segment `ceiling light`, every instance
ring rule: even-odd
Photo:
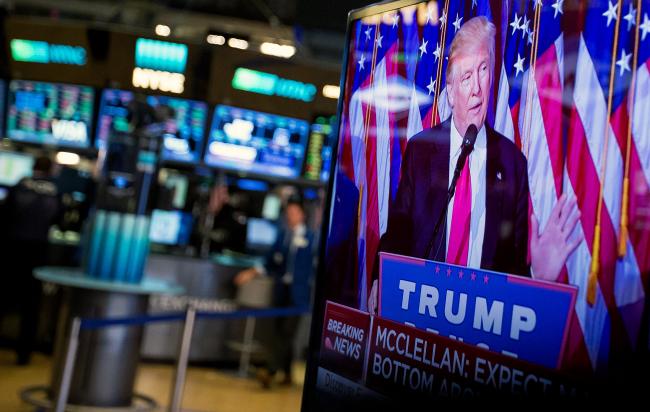
[[[236,38],[230,38],[228,41],[228,45],[233,48],[244,50],[248,49],[248,41],[242,39]]]
[[[322,93],[324,97],[334,99],[338,99],[340,94],[340,87],[335,85],[331,85],[330,84],[323,86]]]
[[[161,24],[157,24],[155,28],[155,33],[159,36],[166,37],[170,35],[171,33],[171,29],[169,26]]]
[[[295,46],[289,45],[283,45],[269,42],[265,42],[260,45],[260,51],[264,54],[280,57],[287,58],[291,58],[295,54],[296,50]]]
[[[206,39],[207,43],[215,45],[224,45],[226,40],[224,36],[212,34],[209,34]]]

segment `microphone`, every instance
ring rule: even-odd
[[[447,193],[447,200],[443,209],[438,219],[424,258],[428,259],[432,250],[433,244],[442,224],[443,221],[446,217],[450,201],[454,195],[457,181],[470,153],[473,151],[478,133],[478,129],[474,124],[470,124],[466,131],[461,147],[461,152],[457,160],[452,180]]]

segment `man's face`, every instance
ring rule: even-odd
[[[304,213],[301,207],[295,204],[289,204],[286,209],[286,217],[287,223],[290,229],[295,229],[299,225],[303,223],[305,218]]]
[[[454,123],[459,133],[463,136],[470,124],[474,124],[479,130],[485,121],[489,98],[489,92],[491,85],[491,71],[489,54],[487,44],[482,47],[476,47],[461,54],[455,58],[452,70],[452,81],[448,85],[448,97],[454,119]]]

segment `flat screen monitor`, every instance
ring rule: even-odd
[[[248,249],[270,248],[276,240],[278,230],[277,225],[273,222],[265,219],[255,218],[247,218],[247,234],[246,243]]]
[[[165,245],[176,246],[183,246],[188,244],[192,230],[193,219],[191,214],[173,210],[173,211],[154,209],[151,216],[150,237],[151,242]]]
[[[34,159],[32,156],[20,153],[0,151],[0,185],[7,186],[15,186],[22,178],[31,176]]]
[[[219,105],[215,109],[211,128],[205,155],[205,162],[212,166],[231,170],[249,172],[283,178],[295,178],[300,175],[309,131],[309,126],[307,122],[302,120],[223,105]]]
[[[29,143],[75,148],[85,148],[90,146],[94,99],[94,88],[87,86],[19,80],[12,80],[9,85],[7,112],[7,136],[12,140]]]
[[[369,6],[349,13],[336,131],[338,146],[334,148],[335,169],[322,226],[322,242],[302,410],[416,410],[409,403],[433,407],[437,400],[514,398],[528,400],[528,396],[556,398],[567,384],[583,395],[619,397],[629,387],[648,387],[648,317],[631,317],[627,309],[635,306],[648,315],[650,221],[649,124],[650,47],[644,46],[637,3],[590,2],[532,1],[394,1]],[[553,381],[546,389],[526,387],[534,379]],[[590,386],[602,377],[604,385]]]
[[[333,119],[319,118],[317,122],[312,124],[310,128],[310,133],[303,173],[304,177],[309,180],[327,182],[329,178],[335,134],[333,134]]]
[[[145,101],[154,108],[162,106],[171,110],[171,118],[165,124],[163,128],[161,156],[163,160],[191,163],[197,163],[201,157],[208,114],[208,108],[205,102],[166,96],[158,96],[148,95]],[[105,147],[111,134],[115,132],[128,132],[130,105],[135,96],[133,92],[129,91],[113,89],[105,89],[102,94],[98,119],[96,148]]]

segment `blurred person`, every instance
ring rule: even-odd
[[[11,188],[1,214],[5,222],[7,245],[7,262],[9,281],[14,284],[13,297],[18,300],[21,314],[18,340],[16,346],[17,362],[20,366],[28,364],[34,347],[38,323],[38,316],[41,294],[40,283],[33,275],[34,268],[47,264],[48,238],[50,227],[61,221],[63,209],[59,192],[52,176],[53,164],[49,157],[40,156],[34,161],[32,177],[23,178],[17,185]]]
[[[213,253],[220,253],[225,249],[229,249],[241,252],[245,248],[246,236],[246,216],[232,204],[232,199],[227,182],[222,175],[211,189],[207,209],[207,221],[208,231],[207,235],[210,240],[210,251]]]
[[[263,267],[255,267],[244,270],[237,274],[234,281],[237,286],[241,286],[258,276],[272,276],[275,281],[273,300],[276,307],[292,307],[309,308],[311,301],[311,280],[313,272],[315,239],[314,235],[307,227],[304,206],[300,198],[293,196],[288,200],[285,210],[286,227],[280,230],[273,246],[267,256]],[[284,374],[284,378],[281,383],[285,385],[291,385],[291,366],[293,355],[293,343],[301,316],[275,317],[268,365],[268,369],[260,369],[257,377],[264,388],[269,388],[272,381],[277,371],[282,370]]]

